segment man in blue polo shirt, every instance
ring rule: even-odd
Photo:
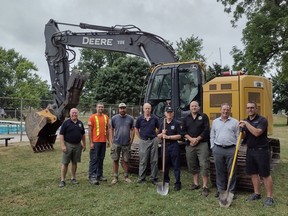
[[[177,141],[181,138],[181,130],[180,125],[178,122],[174,120],[174,112],[172,108],[173,107],[168,106],[165,110],[165,118],[166,116],[165,123],[165,130],[164,127],[164,123],[163,121],[160,125],[158,137],[160,139],[165,139],[166,148],[165,149],[165,162],[164,181],[169,183],[170,182],[169,173],[170,166],[170,162],[172,163],[174,170],[175,181],[174,188],[175,191],[179,191],[181,189],[180,172],[180,152],[179,145]],[[162,150],[163,152],[163,147]]]
[[[62,156],[61,175],[61,179],[59,187],[63,187],[66,185],[65,180],[69,163],[72,162],[71,171],[72,176],[71,181],[72,184],[78,184],[76,177],[77,163],[81,161],[81,156],[82,150],[85,151],[86,147],[86,142],[84,126],[82,122],[78,118],[78,111],[75,107],[70,110],[70,118],[63,122],[61,127],[60,134],[59,138],[62,151]],[[82,145],[81,143],[82,140]]]
[[[159,127],[159,123],[158,119],[155,115],[151,114],[151,106],[148,102],[143,105],[143,110],[144,114],[143,114],[137,118],[135,128],[136,135],[140,138],[139,147],[139,172],[138,183],[142,183],[145,182],[146,174],[146,170],[149,158],[150,158],[151,174],[151,182],[156,185],[158,178],[157,176],[158,172],[158,140],[156,137],[156,131]]]

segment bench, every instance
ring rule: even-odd
[[[9,146],[8,145],[8,141],[12,139],[14,139],[14,137],[0,137],[0,140],[5,140],[5,147]]]

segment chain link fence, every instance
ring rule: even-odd
[[[22,135],[26,135],[25,128],[25,119],[30,110],[42,110],[46,108],[49,104],[53,104],[53,101],[49,100],[34,100],[22,98],[4,97],[0,97],[0,135],[11,134],[17,134],[21,135],[20,141],[22,141]],[[92,114],[96,112],[96,104],[92,104],[88,106],[84,106],[80,104],[78,107],[79,113],[79,119],[83,121],[87,125],[87,120]],[[127,104],[127,114],[131,115],[135,119],[141,114],[142,110],[142,106],[134,106]],[[117,114],[118,114],[118,104],[107,104],[106,105],[104,101],[105,110],[104,111],[110,118]]]

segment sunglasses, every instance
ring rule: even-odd
[[[255,107],[246,107],[246,109],[255,109]]]

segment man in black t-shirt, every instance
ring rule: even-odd
[[[267,195],[264,205],[266,207],[272,206],[274,202],[272,196],[272,191],[273,185],[272,178],[270,174],[270,160],[269,145],[267,135],[268,122],[267,119],[257,114],[257,104],[254,102],[248,102],[246,107],[248,118],[241,121],[239,123],[243,130],[246,142],[247,142],[246,167],[246,171],[249,176],[250,174],[254,190],[254,193],[247,198],[246,201],[250,201],[257,200],[261,199],[260,188],[260,175],[263,179]]]
[[[199,181],[199,175],[202,174],[203,189],[202,194],[206,197],[209,195],[208,182],[210,162],[210,152],[208,144],[209,140],[210,128],[208,116],[205,114],[200,112],[199,102],[193,100],[190,104],[190,109],[191,113],[187,117],[183,119],[182,126],[183,133],[188,142],[185,148],[186,154],[187,163],[189,171],[193,174],[193,182],[191,186],[191,190],[195,190],[200,188]]]

